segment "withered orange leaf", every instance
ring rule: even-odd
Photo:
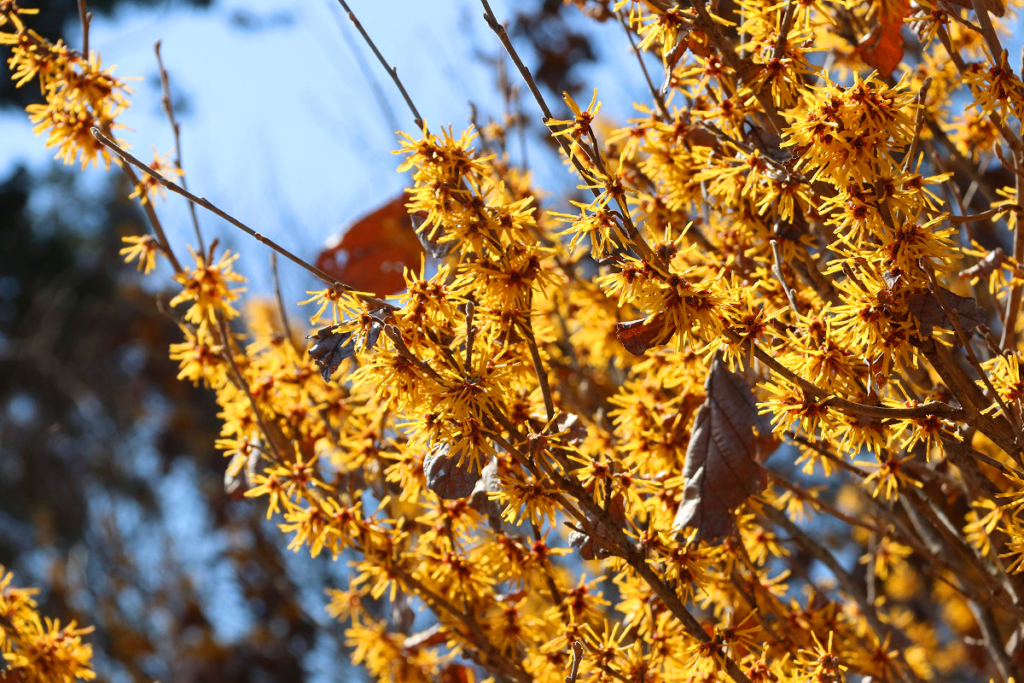
[[[664,343],[665,331],[661,320],[656,318],[649,321],[642,319],[615,324],[615,336],[627,351],[634,355],[644,355],[647,350],[659,344]]]
[[[705,383],[706,398],[695,417],[683,472],[685,482],[684,495],[676,514],[673,527],[678,530],[695,528],[699,539],[714,540],[727,535],[733,528],[731,510],[766,486],[766,475],[760,464],[779,444],[772,436],[770,423],[758,412],[755,398],[743,376],[730,371],[720,359],[716,358]]]
[[[910,0],[879,0],[875,16],[876,23],[872,30],[857,46],[857,50],[865,63],[877,70],[882,78],[889,78],[902,61],[904,50],[904,43],[902,35],[903,20],[910,12]]]
[[[403,267],[418,269],[423,249],[414,228],[413,220],[405,206],[410,197],[404,192],[379,208],[353,222],[339,238],[333,238],[317,257],[316,266],[332,277],[361,291],[382,295],[392,294],[404,289]]]

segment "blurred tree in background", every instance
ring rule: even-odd
[[[117,181],[100,191],[82,189],[76,174],[57,166],[41,177],[21,167],[0,182],[0,564],[16,569],[21,583],[42,586],[45,612],[76,617],[97,627],[91,639],[99,668],[113,680],[214,681],[300,680],[306,656],[314,647],[313,618],[305,612],[283,554],[281,540],[254,506],[232,504],[224,489],[222,459],[212,446],[217,433],[213,397],[179,381],[165,351],[179,332],[171,319],[157,312],[152,292],[144,290],[118,257],[119,236],[143,231],[143,214]],[[38,32],[59,36],[79,19],[74,2],[39,1]],[[19,110],[39,96],[33,88],[15,89],[4,68],[0,81],[0,106]],[[155,5],[156,1],[126,2],[90,1],[90,12],[106,13],[123,4]],[[298,565],[303,581],[321,585],[326,578]]]
[[[256,506],[232,503],[223,486],[223,464],[212,443],[218,434],[212,397],[175,379],[176,371],[165,355],[178,330],[172,321],[155,310],[152,293],[141,288],[119,260],[117,235],[138,233],[141,214],[122,192],[109,192],[102,204],[91,191],[87,201],[80,196],[73,174],[61,171],[39,180],[20,170],[0,185],[0,506],[0,563],[18,569],[22,581],[45,586],[44,605],[53,613],[73,615],[98,627],[92,641],[103,670],[124,675],[113,680],[218,681],[302,679],[303,658],[313,647],[313,618],[305,613],[282,552],[281,536],[264,524]],[[62,202],[38,213],[29,208],[31,197],[54,192]],[[317,575],[298,566],[303,582],[319,583]]]

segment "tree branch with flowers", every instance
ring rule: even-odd
[[[150,218],[155,234],[128,238],[123,255],[147,274],[165,257],[178,289],[170,304],[184,337],[169,350],[184,379],[213,391],[219,404],[227,479],[265,506],[295,550],[350,565],[351,583],[329,595],[328,612],[344,623],[353,659],[379,680],[842,681],[1021,680],[1024,669],[1024,396],[1018,321],[1024,281],[1020,189],[1024,173],[1024,85],[1001,42],[1019,9],[996,0],[716,1],[574,0],[589,15],[622,23],[652,94],[638,116],[603,134],[597,91],[586,108],[565,95],[567,113],[556,116],[487,0],[482,15],[537,103],[538,117],[579,183],[580,198],[541,205],[530,175],[473,130],[428,129],[407,89],[346,2],[340,3],[407,102],[415,128],[398,139],[399,172],[410,174],[405,206],[426,257],[405,269],[403,291],[360,291],[178,183],[183,170],[161,157],[146,165],[113,136],[130,90],[92,54],[38,37],[26,24],[32,11],[0,1],[0,37],[19,85],[39,82],[43,103],[29,107],[29,117],[65,163],[120,165]],[[239,312],[243,279],[215,238],[205,245],[197,219],[190,266],[177,261],[153,206],[162,187],[213,213],[322,281],[303,303],[316,307],[304,342],[278,287],[277,322]],[[430,611],[434,624],[420,632],[366,608],[379,599]],[[664,72],[660,89],[645,66],[651,54]]]

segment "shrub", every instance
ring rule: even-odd
[[[183,341],[170,347],[182,378],[217,393],[228,489],[261,501],[297,550],[351,564],[351,583],[329,595],[328,612],[344,623],[353,658],[379,680],[455,680],[785,681],[1007,679],[1021,674],[1024,606],[1024,384],[1019,365],[1024,242],[1020,227],[1024,88],[1000,40],[1016,17],[997,0],[737,1],[576,2],[597,20],[622,22],[652,94],[629,124],[599,137],[597,92],[585,108],[568,97],[560,119],[552,112],[486,1],[484,16],[536,98],[546,125],[588,197],[540,208],[530,178],[475,130],[428,129],[402,87],[417,126],[396,151],[411,184],[402,203],[429,259],[406,268],[400,293],[359,290],[325,265],[308,263],[175,182],[182,170],[166,157],[144,165],[113,138],[130,92],[98,59],[38,36],[25,25],[27,10],[0,1],[0,26],[15,80],[38,83],[45,102],[28,108],[31,119],[64,161],[121,166],[152,221],[153,234],[126,239],[124,255],[148,274],[161,256],[172,268]],[[324,282],[308,299],[313,330],[303,342],[284,306],[244,297],[235,259],[199,233],[187,253],[166,241],[153,204],[165,187],[216,213]],[[431,625],[413,632],[413,612],[432,613]],[[647,72],[645,53],[660,58],[663,77]],[[366,606],[381,599],[392,606],[384,620]]]

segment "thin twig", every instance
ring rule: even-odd
[[[1007,211],[1007,207],[995,207],[988,210],[976,214],[968,215],[950,215],[946,218],[949,223],[955,225],[976,222],[989,219]]]
[[[222,316],[217,315],[216,319],[221,339],[222,355],[228,362],[233,372],[235,381],[239,389],[243,390],[248,399],[252,413],[278,464],[287,462],[278,447],[277,440],[271,434],[266,422],[262,411],[252,393],[250,385],[241,372],[235,360],[235,352],[233,348],[230,329]]]
[[[902,168],[905,172],[909,169],[912,163],[926,116],[926,112],[925,101],[932,82],[931,76],[924,79],[917,96],[917,103],[918,109],[916,115],[915,126],[913,136],[903,161]]]
[[[294,346],[294,339],[283,297],[280,282],[276,252],[271,252],[271,268],[274,290],[283,332],[289,344]]]
[[[572,644],[572,661],[570,675],[565,678],[565,683],[577,683],[580,666],[582,662],[583,650],[582,644],[575,640]]]
[[[749,343],[755,357],[774,371],[798,385],[802,389],[816,398],[824,399],[823,404],[845,412],[884,419],[889,418],[900,419],[934,415],[942,417],[959,418],[963,416],[963,411],[940,401],[933,401],[905,408],[862,404],[835,396],[801,377],[781,364],[759,345],[753,342],[744,342],[739,335],[731,329],[727,328],[722,333],[735,343]]]
[[[474,325],[475,309],[475,305],[473,301],[467,301],[465,308],[466,342],[465,359],[464,366],[467,372],[471,372],[473,348],[475,341],[476,329]]]
[[[668,121],[669,115],[664,97],[660,91],[654,84],[650,76],[632,31],[623,15],[622,11],[620,10],[614,13],[622,26],[630,42],[633,51],[638,61],[645,80],[652,95],[659,117],[664,121]]]
[[[343,38],[353,55],[357,65],[364,78],[370,86],[379,107],[384,117],[385,122],[391,134],[395,133],[400,128],[394,110],[384,93],[380,83],[373,73],[353,38],[341,19],[336,14],[334,15]]]
[[[151,202],[140,202],[144,211],[150,223],[159,246],[175,272],[179,274],[183,272],[183,268],[172,249],[161,222]],[[121,168],[130,185],[134,187],[138,185],[139,179],[129,165],[121,163]]]
[[[833,506],[823,501],[819,498],[789,482],[785,476],[766,467],[766,473],[773,483],[786,489],[803,501],[807,501],[823,512],[845,523],[850,526],[863,528],[877,534],[883,533],[879,527],[869,522],[846,515]]]
[[[113,151],[126,162],[144,172],[169,190],[184,197],[225,220],[260,242],[302,267],[327,284],[348,291],[356,291],[351,286],[339,282],[315,266],[308,263],[263,235],[259,233],[205,199],[197,196],[166,178],[142,162],[94,127],[90,130],[95,138]]]
[[[162,88],[162,103],[174,135],[175,165],[183,174],[180,180],[183,189],[188,189],[187,180],[184,175],[180,136],[180,127],[175,116],[172,103],[169,76],[162,61],[161,50],[161,41],[155,43],[154,48],[159,70]],[[205,252],[205,247],[194,202],[188,201],[188,206],[195,235],[200,252]]]
[[[1016,350],[1016,334],[1017,320],[1021,306],[1022,294],[1022,288],[1018,277],[1013,279],[1009,301],[1003,317],[1003,327],[1000,340],[1000,347],[1005,350]],[[1024,215],[1019,215],[1015,225],[1013,237],[1013,258],[1018,263],[1024,262]],[[1022,181],[1020,175],[1016,175],[1016,193],[1018,204],[1021,200]]]
[[[391,67],[380,52],[371,38],[350,8],[346,0],[339,0],[339,2],[358,31],[398,88],[413,116],[418,130],[423,131],[425,127],[421,115],[399,77],[397,71],[397,67]]]
[[[548,420],[554,419],[555,415],[555,411],[551,392],[546,371],[543,364],[532,328],[532,324],[524,324],[520,325],[529,348],[535,372],[541,391],[547,415]]]
[[[795,297],[795,291],[789,287],[783,273],[781,252],[776,239],[771,239],[770,242],[771,249],[773,253],[774,263],[771,270],[779,281],[791,310],[799,321],[800,312]],[[779,225],[779,221],[776,224],[776,232]]]
[[[789,0],[783,15],[779,33],[773,53],[773,59],[778,60],[782,59],[788,42],[788,37],[797,6],[799,4],[797,0]]]
[[[82,53],[87,61],[89,58],[89,38],[92,15],[87,9],[87,5],[86,0],[78,0],[77,4],[78,6],[80,20],[83,32],[83,44]]]
[[[516,66],[541,109],[545,125],[554,118],[529,69],[525,65],[509,39],[506,29],[497,20],[487,0],[480,0],[485,10],[484,18],[490,29],[494,32]],[[654,267],[659,268],[660,261],[634,225],[627,209],[617,214],[638,253]],[[593,182],[564,136],[557,136],[556,140],[583,180]],[[596,157],[594,162],[600,164],[600,151],[595,148],[590,155]],[[596,199],[601,193],[596,187],[589,187]]]
[[[981,0],[971,0],[971,4],[979,21],[981,33],[984,38],[991,55],[994,64],[1000,63],[1005,52],[993,25],[989,13],[984,4]]]

